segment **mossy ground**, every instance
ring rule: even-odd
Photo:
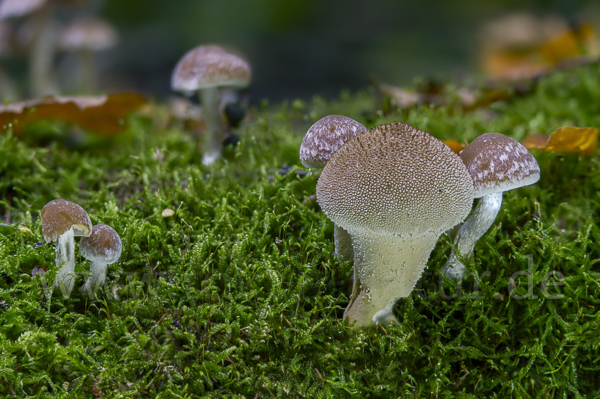
[[[408,122],[442,139],[472,139],[485,132],[501,132],[520,140],[528,134],[552,131],[564,125],[600,127],[600,66],[593,65],[543,78],[530,95],[468,113],[424,106],[382,116],[371,93],[344,94],[336,101],[317,100],[253,108],[240,134],[240,146],[227,152],[225,160],[212,167],[202,166],[195,139],[180,128],[160,128],[159,117],[131,117],[129,132],[109,141],[95,140],[71,148],[58,124],[37,126],[46,134],[0,137],[0,189],[3,213],[9,209],[12,223],[0,227],[0,394],[19,397],[352,397],[491,397],[495,398],[600,397],[600,281],[599,248],[600,182],[598,150],[586,157],[535,152],[543,174],[538,184],[506,193],[502,210],[489,232],[480,240],[468,265],[471,273],[461,288],[437,274],[451,249],[449,236],[441,236],[418,290],[396,306],[400,324],[354,331],[340,318],[348,300],[352,263],[339,263],[333,255],[333,228],[314,199],[318,174],[307,173],[298,160],[298,149],[306,129],[321,116],[335,113],[350,116],[370,126],[391,121]],[[110,224],[121,234],[124,246],[121,260],[108,268],[108,287],[93,300],[76,291],[67,299],[56,289],[48,300],[39,277],[30,279],[33,267],[47,265],[46,281],[53,282],[54,247],[42,242],[39,211],[52,198],[64,198],[81,204],[95,223]],[[90,264],[77,255],[77,272],[85,272]],[[176,210],[174,217],[163,218],[160,212],[167,207]],[[553,270],[565,278],[548,277]]]

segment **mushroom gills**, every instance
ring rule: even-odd
[[[392,310],[397,299],[409,296],[425,268],[430,254],[438,240],[438,234],[430,232],[417,236],[380,235],[362,231],[360,232],[350,232],[354,246],[354,263],[356,280],[356,289],[351,302],[345,312],[351,324],[356,321],[355,327],[360,327],[395,320]]]
[[[456,235],[454,243],[463,258],[467,260],[470,256],[478,239],[484,235],[494,222],[502,204],[503,192],[496,192],[482,197],[469,218],[463,224]],[[449,278],[456,279],[462,279],[465,272],[465,266],[457,257],[454,251],[451,252],[448,262],[441,271]]]
[[[55,253],[56,253],[56,263],[60,268],[57,273],[55,285],[59,287],[64,291],[63,294],[67,294],[71,292],[74,284],[75,278],[74,247],[74,229],[71,228],[58,237]]]

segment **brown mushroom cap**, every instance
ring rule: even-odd
[[[73,227],[75,236],[88,236],[92,229],[92,224],[89,216],[83,208],[77,204],[63,199],[55,199],[46,204],[41,211],[42,227],[42,232],[46,242],[52,242],[57,241],[59,237]]]
[[[88,237],[81,238],[79,248],[83,257],[91,261],[111,264],[117,261],[121,255],[122,243],[119,235],[111,226],[101,224],[99,225],[93,225],[92,232]]]
[[[0,4],[0,19],[23,16],[30,13],[44,5],[48,0],[3,0]]]
[[[116,31],[111,25],[104,21],[97,18],[87,17],[76,21],[63,30],[59,38],[59,44],[62,49],[70,51],[83,50],[100,51],[109,49],[115,46],[118,40],[118,35]]]
[[[393,123],[373,128],[351,140],[333,154],[325,166],[317,184],[317,198],[322,209],[333,222],[350,231],[361,231],[365,233],[394,234],[406,237],[434,233],[438,234],[462,221],[469,214],[472,205],[473,189],[472,181],[461,159],[444,143],[427,133],[405,124]]]
[[[333,153],[334,153],[347,142],[357,136],[368,130],[360,123],[348,117],[339,115],[329,115],[320,119],[311,126],[304,137],[300,149],[300,158],[303,165],[309,168],[323,168]]]
[[[540,177],[540,169],[536,160],[524,146],[514,139],[498,133],[487,133],[478,137],[466,147],[459,155],[467,168],[472,179],[475,192],[474,199],[493,193],[506,191],[532,184],[538,181]]]
[[[185,54],[176,66],[172,75],[171,85],[173,90],[191,92],[210,87],[244,87],[249,84],[251,77],[250,67],[246,61],[235,55],[227,52],[218,46],[212,45],[198,46]]]

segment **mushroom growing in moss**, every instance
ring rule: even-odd
[[[89,236],[92,230],[92,224],[89,216],[81,206],[72,202],[61,199],[55,199],[46,204],[41,211],[42,229],[42,233],[46,242],[56,242],[55,256],[56,260],[56,266],[61,268],[57,271],[56,285],[63,284],[68,294],[72,291],[75,279],[74,246],[74,236]]]
[[[349,231],[354,249],[355,283],[357,287],[344,314],[357,328],[395,319],[392,309],[396,299],[408,296],[415,286],[440,235],[463,220],[472,208],[473,185],[466,167],[457,155],[443,143],[429,134],[406,124],[393,123],[373,128],[351,140],[333,154],[325,166],[317,184],[317,199],[324,213],[334,222]]]
[[[203,163],[208,166],[221,158],[223,137],[225,129],[220,110],[220,88],[224,87],[243,88],[249,84],[251,77],[250,67],[246,61],[236,55],[230,53],[215,45],[198,46],[185,54],[175,67],[172,75],[171,86],[173,90],[189,93],[198,92],[201,100],[203,116],[205,120],[208,139],[206,145],[206,150],[203,156]]]
[[[478,137],[460,152],[460,156],[471,176],[474,188],[474,198],[481,198],[471,215],[459,229],[454,240],[455,245],[464,259],[469,258],[478,239],[490,228],[496,217],[502,204],[503,192],[536,183],[540,177],[540,169],[536,160],[522,144],[511,138],[499,133],[487,133]],[[447,265],[441,270],[449,277],[455,279],[462,279],[465,267],[452,250]]]
[[[106,277],[107,265],[117,262],[120,257],[122,249],[122,243],[119,235],[112,227],[102,224],[100,225],[94,225],[92,229],[92,233],[87,237],[82,238],[79,246],[80,252],[84,258],[91,261],[90,270],[91,274],[81,291],[88,292],[94,284],[98,287],[104,284]]]
[[[320,119],[311,126],[304,137],[300,149],[300,159],[304,166],[313,169],[320,169],[324,167],[331,156],[341,147],[347,142],[357,136],[367,131],[366,127],[360,123],[348,117],[339,115],[329,115]],[[353,259],[353,252],[351,238],[347,231],[334,223],[334,233],[335,253],[340,261],[345,261]]]

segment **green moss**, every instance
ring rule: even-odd
[[[397,304],[400,324],[355,331],[340,319],[351,287],[352,263],[340,264],[333,255],[333,228],[313,199],[318,175],[305,172],[298,160],[298,148],[306,130],[314,120],[331,113],[345,114],[369,125],[395,120],[410,123],[441,138],[469,139],[494,130],[520,139],[531,133],[548,133],[563,125],[600,126],[600,67],[594,65],[543,78],[530,95],[470,113],[424,106],[384,116],[371,93],[343,94],[338,101],[315,100],[253,109],[241,134],[241,145],[227,152],[226,159],[210,169],[202,165],[194,138],[177,128],[161,129],[149,119],[132,117],[129,132],[108,142],[95,139],[69,147],[60,125],[43,126],[58,134],[29,132],[21,141],[9,135],[0,136],[0,212],[10,212],[11,224],[0,227],[0,312],[0,393],[20,397],[249,397],[461,397],[594,397],[600,389],[599,243],[600,186],[598,149],[589,157],[535,153],[543,172],[540,183],[505,194],[503,208],[490,231],[479,241],[468,266],[472,273],[461,286],[440,277],[439,270],[451,250],[451,240],[443,235],[431,256],[427,272],[411,296]],[[38,213],[45,203],[57,196],[76,202],[86,208],[94,223],[110,224],[120,233],[125,247],[120,262],[107,268],[109,285],[93,300],[77,292],[65,299],[57,289],[49,300],[40,277],[30,278],[33,267],[47,265],[46,286],[52,291],[54,252],[52,245],[37,245],[42,239]],[[85,272],[89,262],[77,256],[77,272]],[[177,211],[171,219],[160,216],[165,207]],[[18,224],[29,228],[33,234],[17,229]],[[35,144],[41,136],[46,145]],[[555,271],[565,278],[551,277]]]

